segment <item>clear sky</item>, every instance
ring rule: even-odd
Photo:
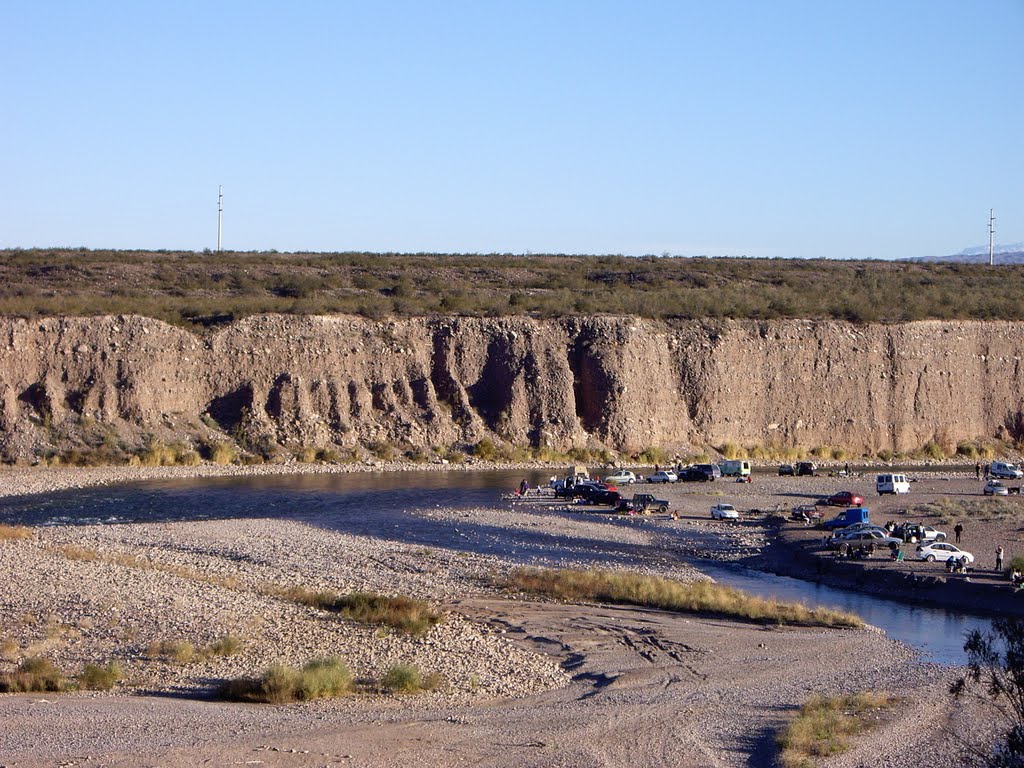
[[[946,254],[987,243],[988,211],[996,208],[997,243],[1024,242],[1024,0],[930,0],[642,2],[562,1],[387,2],[76,2],[0,0],[0,140],[0,247],[65,246],[196,249],[216,246],[216,187],[224,185],[224,246],[233,249],[593,253],[883,258]]]

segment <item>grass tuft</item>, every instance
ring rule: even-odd
[[[259,679],[239,679],[227,681],[220,689],[220,695],[224,698],[239,701],[280,704],[324,698],[335,698],[349,693],[354,685],[351,672],[345,663],[337,657],[311,660],[301,670],[281,665],[273,665]]]
[[[41,657],[34,657],[24,661],[14,672],[0,674],[0,693],[55,692],[67,690],[69,683],[63,673],[48,659]]]
[[[403,596],[394,597],[362,592],[340,595],[327,591],[316,591],[294,586],[283,588],[269,588],[264,590],[269,594],[323,610],[334,611],[354,621],[371,625],[383,625],[417,637],[424,634],[442,618],[428,603]]]
[[[124,677],[121,667],[117,662],[111,662],[105,665],[86,664],[78,678],[78,686],[84,690],[109,690]]]
[[[31,528],[24,526],[15,526],[0,524],[0,540],[13,540],[30,538],[32,534]]]
[[[738,590],[706,581],[684,583],[664,578],[626,572],[565,570],[523,568],[515,570],[501,582],[508,588],[574,602],[588,600],[648,607],[680,612],[710,614],[756,622],[816,626],[861,628],[864,621],[852,614],[831,609],[809,608],[800,604],[768,600],[748,595]]]
[[[442,682],[441,676],[435,672],[424,676],[415,665],[402,664],[393,666],[386,673],[381,683],[382,688],[389,693],[415,693],[423,691],[436,689]]]
[[[882,715],[898,703],[898,699],[887,694],[859,693],[834,697],[815,696],[801,707],[799,713],[777,738],[781,749],[780,762],[784,768],[813,768],[815,758],[827,757],[848,750],[850,738],[870,730],[882,722]]]

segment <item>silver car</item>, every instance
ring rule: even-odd
[[[845,544],[851,549],[862,549],[870,547],[881,548],[899,547],[903,544],[901,540],[887,535],[881,531],[871,530],[863,530],[830,539],[829,546],[835,549]]]

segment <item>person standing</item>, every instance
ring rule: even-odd
[[[964,528],[962,523],[958,522],[954,528],[955,539],[955,543],[959,544],[961,541],[961,536],[963,532]]]
[[[980,480],[981,476],[981,463],[977,462],[975,467],[976,473],[976,479]]]
[[[1004,550],[1002,546],[998,546],[996,550],[995,564],[995,570],[1000,573],[1003,569]]]

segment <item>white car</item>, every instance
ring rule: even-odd
[[[710,508],[711,516],[712,518],[721,520],[728,519],[739,519],[739,512],[730,504],[723,504],[725,503],[715,505]]]
[[[604,478],[604,482],[616,485],[625,485],[637,483],[637,477],[633,472],[622,469],[618,469]]]
[[[676,483],[678,480],[677,476],[673,471],[660,470],[647,477],[647,483]]]
[[[983,495],[1001,496],[1005,496],[1009,495],[1009,489],[998,480],[989,480],[983,488]]]
[[[921,544],[916,547],[916,552],[919,559],[931,562],[939,561],[944,563],[951,557],[958,561],[966,557],[969,564],[974,562],[974,556],[970,553],[960,549],[954,545],[946,542],[931,542]]]

